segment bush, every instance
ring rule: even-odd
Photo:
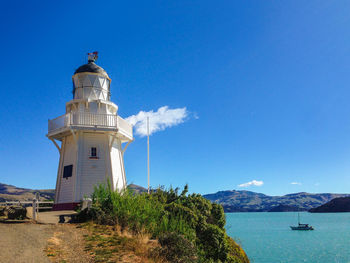
[[[171,262],[249,262],[244,252],[232,239],[227,236],[224,227],[226,221],[224,212],[222,206],[212,203],[198,194],[193,194],[187,195],[188,189],[187,185],[180,194],[178,188],[166,190],[163,188],[159,188],[149,194],[146,193],[136,194],[128,189],[122,192],[112,191],[109,183],[107,186],[101,185],[95,188],[92,198],[92,205],[89,211],[82,210],[77,218],[84,219],[91,218],[99,224],[112,225],[116,224],[120,226],[122,231],[126,228],[135,234],[147,233],[153,238],[158,238],[159,242],[163,247],[159,250],[164,252],[167,258]]]
[[[209,218],[208,219],[208,223],[219,226],[220,228],[224,228],[225,224],[226,224],[226,220],[223,207],[221,205],[214,203],[212,205],[211,214]]]
[[[93,203],[90,212],[91,217],[100,224],[114,225],[116,224],[120,225],[122,229],[127,228],[137,234],[145,231],[152,234],[159,226],[159,222],[162,222],[162,217],[166,215],[162,204],[156,200],[153,200],[149,195],[145,193],[137,195],[133,194],[130,190],[126,190],[121,193],[111,191],[109,184],[107,187],[102,185],[95,188],[92,198]]]
[[[78,212],[78,214],[77,214],[73,217],[73,221],[71,222],[78,223],[82,223],[87,221],[91,219],[92,219],[90,212],[88,209],[89,208],[86,208]]]
[[[225,234],[224,230],[215,225],[208,224],[207,226],[206,224],[205,230],[201,233],[200,234],[200,239],[201,241],[199,245],[200,245],[205,253],[206,257],[206,258],[210,258],[212,259],[216,262],[220,260],[222,262],[226,262],[225,238]]]
[[[170,262],[175,263],[192,263],[197,261],[197,252],[195,246],[188,240],[184,236],[177,233],[172,232],[170,233],[166,233],[159,237],[159,242],[162,247],[160,251],[163,256]]]
[[[195,228],[198,222],[198,217],[196,213],[192,210],[180,204],[174,202],[169,204],[168,204],[164,207],[166,211],[168,211],[171,215],[177,217],[175,218],[180,218],[180,217],[188,223],[191,228]]]

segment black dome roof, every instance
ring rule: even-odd
[[[108,77],[108,75],[105,70],[101,67],[97,65],[92,61],[88,61],[90,62],[81,66],[77,69],[76,70],[74,74],[79,73],[85,72],[98,73],[104,75],[106,77]]]

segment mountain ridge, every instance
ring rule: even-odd
[[[252,212],[285,211],[306,211],[324,204],[335,198],[350,196],[350,194],[319,193],[313,193],[301,192],[288,194],[281,196],[271,196],[261,193],[244,190],[228,190],[224,191],[219,191],[215,193],[202,195],[212,202],[220,203],[224,208],[225,212]]]
[[[25,188],[22,188],[7,184],[0,183],[0,202],[11,201],[30,201],[34,199],[36,193],[39,193],[40,199],[44,201],[51,200],[55,199],[54,198],[55,190],[53,189],[45,189],[37,190]]]
[[[325,204],[335,198],[344,197],[350,197],[350,194],[317,193],[313,193],[301,192],[288,194],[281,196],[271,196],[261,193],[244,190],[224,190],[214,193],[206,194],[202,196],[211,201],[222,205],[226,213],[227,212],[273,212],[296,211],[307,211]],[[7,184],[0,183],[0,202],[11,201],[26,201],[33,200],[35,193],[39,193],[41,200],[54,200],[55,189],[47,189],[35,190],[26,188],[22,188]],[[128,187],[137,193],[147,192],[146,188],[131,183]]]
[[[39,193],[40,199],[43,201],[53,200],[54,198],[55,193],[55,189],[41,189],[37,190],[33,189],[17,187],[9,184],[0,183],[0,202],[11,201],[32,201],[35,196],[36,193]],[[128,188],[137,193],[147,192],[147,189],[141,186],[133,184],[129,184]]]

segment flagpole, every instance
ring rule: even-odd
[[[147,117],[147,166],[148,182],[148,195],[150,192],[150,164],[149,147],[149,117]]]

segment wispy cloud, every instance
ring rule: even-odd
[[[298,182],[291,182],[292,185],[302,185],[302,183]]]
[[[264,184],[263,181],[252,180],[252,181],[238,185],[238,187],[243,187],[258,186],[262,186]]]
[[[136,134],[141,137],[147,136],[147,117],[149,117],[149,125],[150,135],[156,132],[165,130],[167,128],[178,125],[182,123],[186,120],[189,115],[189,113],[186,108],[187,107],[171,109],[167,106],[160,107],[155,113],[153,110],[146,112],[141,110],[138,114],[130,116],[125,119],[134,126],[134,130]],[[196,115],[195,118],[199,118]]]

